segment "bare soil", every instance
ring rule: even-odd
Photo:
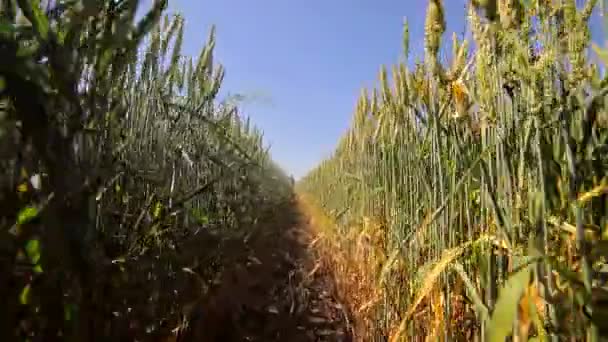
[[[231,248],[230,264],[222,274],[220,279],[195,306],[189,316],[188,327],[179,334],[177,341],[287,341],[291,342],[308,341],[352,341],[352,327],[346,307],[341,304],[335,289],[332,275],[323,269],[311,244],[314,235],[308,221],[292,202],[277,210],[247,239],[237,248]]]

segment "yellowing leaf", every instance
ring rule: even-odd
[[[467,249],[480,243],[490,241],[493,237],[485,235],[474,241],[468,241],[456,247],[444,251],[441,258],[437,261],[431,264],[431,269],[425,273],[421,288],[418,293],[415,299],[404,316],[401,322],[395,331],[391,335],[390,342],[396,342],[401,340],[403,332],[405,331],[408,321],[418,306],[422,301],[434,288],[439,277],[443,272],[449,266]]]
[[[578,199],[577,199],[580,204],[584,204],[594,198],[604,194],[608,193],[608,184],[606,183],[606,179],[604,179],[601,184],[596,186],[591,190],[587,192],[580,195],[579,195]]]
[[[524,341],[528,340],[529,330],[533,322],[538,328],[538,322],[539,318],[538,309],[543,310],[543,304],[539,296],[538,289],[535,284],[531,284],[526,289],[522,297],[519,302],[519,330],[520,340]]]

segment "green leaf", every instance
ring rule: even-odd
[[[22,225],[27,223],[36,217],[37,217],[39,212],[37,208],[32,206],[30,206],[23,208],[19,213],[17,219],[17,223],[18,225]]]
[[[114,55],[114,50],[110,47],[105,50],[104,50],[99,59],[97,70],[97,72],[105,72],[111,61]]]
[[[488,326],[487,333],[490,342],[504,342],[507,337],[511,335],[513,322],[516,316],[517,308],[519,301],[529,283],[531,267],[529,266],[524,268],[510,277],[508,279],[500,290],[496,305]]]
[[[208,216],[200,216],[199,219],[199,223],[202,224],[209,224],[210,221]]]
[[[12,34],[16,32],[15,26],[12,24],[4,22],[1,22],[0,25],[0,34]]]
[[[24,41],[19,44],[17,51],[17,56],[20,57],[30,57],[36,54],[40,48],[40,44],[36,41]]]
[[[39,0],[17,0],[18,3],[24,15],[31,23],[35,31],[40,38],[45,41],[48,39],[49,27],[48,19],[42,9]]]
[[[37,264],[39,265],[34,266],[33,271],[37,274],[43,273],[43,269],[42,269],[41,265]]]
[[[71,321],[74,313],[75,309],[74,305],[70,304],[65,304],[64,307],[64,320],[67,321]]]
[[[26,244],[25,248],[26,252],[33,264],[37,264],[40,259],[40,242],[39,240],[33,239],[34,240],[29,240]]]
[[[20,303],[24,305],[25,305],[29,303],[31,288],[30,284],[27,284],[22,290],[19,296]]]

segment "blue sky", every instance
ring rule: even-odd
[[[362,87],[373,87],[381,64],[391,65],[399,60],[402,49],[402,23],[405,16],[410,24],[411,58],[422,55],[426,0],[258,0],[170,0],[170,10],[182,12],[186,20],[186,30],[184,51],[186,55],[197,56],[208,34],[210,26],[215,23],[217,31],[216,59],[226,67],[226,76],[222,93],[239,93],[256,96],[257,100],[245,104],[243,110],[264,132],[267,142],[271,144],[273,157],[287,172],[300,177],[331,153],[340,137],[348,127],[357,97]],[[461,33],[464,28],[464,0],[446,0],[447,39],[454,32]]]

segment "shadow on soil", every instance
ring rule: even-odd
[[[307,218],[298,210],[297,204],[292,202],[285,205],[269,214],[248,238],[232,243],[225,262],[229,260],[220,277],[201,299],[193,305],[188,316],[188,322],[178,335],[177,341],[352,341],[351,328],[347,311],[338,301],[332,276],[319,267],[313,250],[309,248],[312,237]]]

